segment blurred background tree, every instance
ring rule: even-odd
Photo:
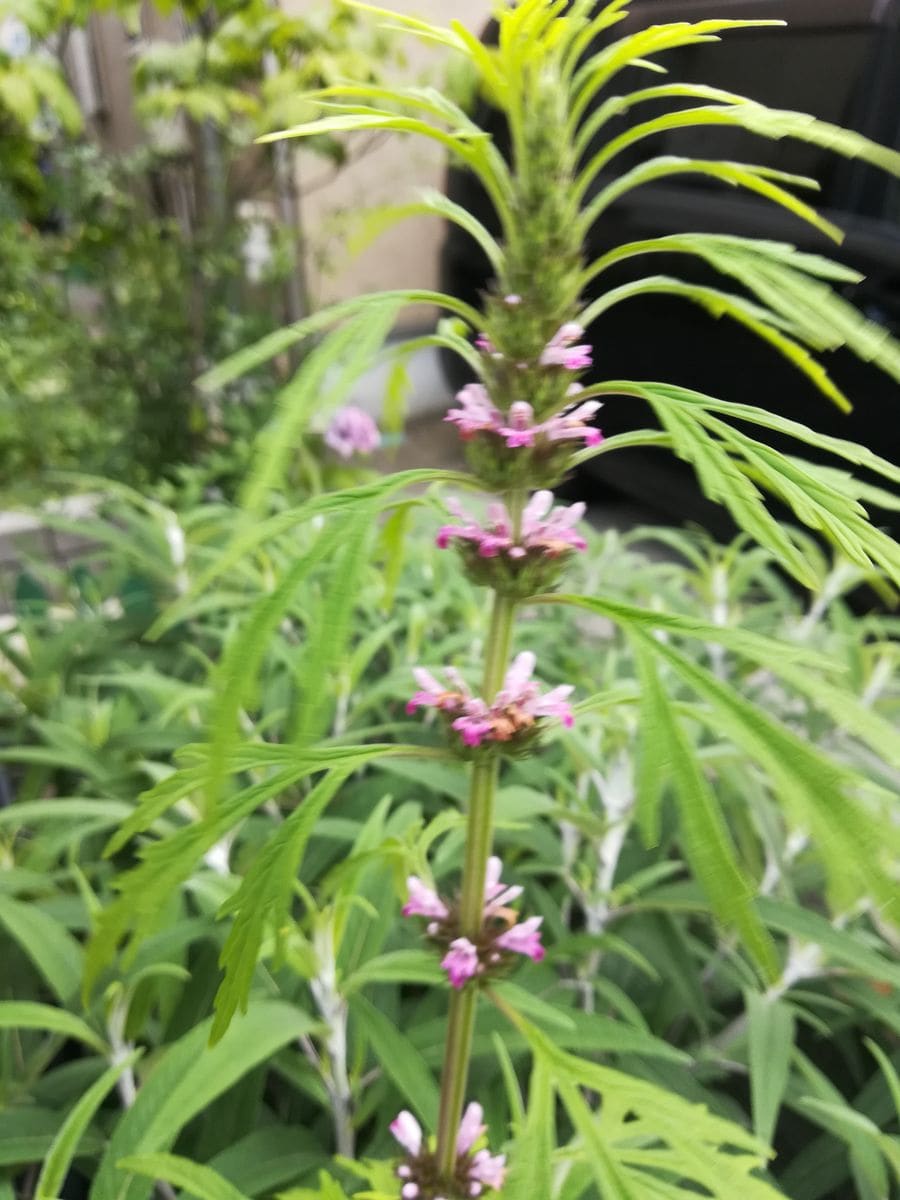
[[[33,499],[48,493],[47,471],[73,468],[149,483],[214,448],[241,441],[260,422],[286,362],[208,406],[200,403],[192,382],[203,368],[238,346],[301,316],[309,309],[296,154],[292,148],[254,146],[258,133],[309,117],[302,93],[345,77],[376,79],[391,50],[383,35],[362,34],[351,11],[326,3],[297,18],[267,0],[215,0],[211,3],[127,3],[111,0],[1,0],[0,15],[0,479],[6,498]],[[311,148],[337,169],[344,163],[342,147],[323,136]],[[212,470],[210,484],[228,484]]]

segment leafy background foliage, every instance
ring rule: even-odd
[[[23,602],[16,631],[6,635],[8,765],[18,797],[0,816],[5,858],[0,913],[8,972],[0,1011],[6,1059],[0,1150],[7,1172],[75,1170],[101,1196],[111,1189],[146,1194],[147,1175],[204,1197],[310,1188],[309,1195],[354,1194],[365,1182],[328,1163],[341,1107],[313,982],[333,955],[337,996],[346,1020],[353,1141],[363,1159],[389,1156],[382,1112],[405,1105],[433,1120],[446,998],[433,960],[399,912],[404,875],[429,861],[446,887],[459,866],[464,769],[442,758],[432,731],[411,729],[402,715],[412,662],[451,659],[476,672],[483,600],[429,540],[433,499],[422,494],[392,598],[366,552],[349,593],[354,624],[325,678],[325,741],[298,755],[282,743],[297,720],[293,682],[302,649],[326,635],[331,564],[319,559],[297,585],[266,646],[239,716],[247,741],[229,752],[227,799],[208,809],[208,751],[187,749],[173,774],[172,754],[208,729],[219,704],[216,660],[232,622],[252,620],[264,574],[288,568],[322,534],[296,526],[258,545],[214,602],[180,601],[178,622],[155,641],[135,642],[183,586],[158,525],[175,514],[116,505],[109,539],[130,528],[102,574],[75,572],[76,602],[62,607]],[[534,604],[522,629],[549,682],[573,678],[581,700],[577,728],[513,770],[500,792],[499,847],[548,927],[549,960],[497,986],[497,1009],[479,1022],[473,1086],[486,1102],[493,1130],[520,1137],[509,1194],[523,1193],[552,1163],[557,1194],[675,1195],[684,1188],[665,1178],[719,1179],[711,1194],[728,1196],[738,1161],[717,1167],[718,1118],[736,1119],[777,1144],[775,1178],[789,1197],[875,1196],[892,1169],[890,1066],[897,1029],[893,992],[900,984],[892,932],[875,909],[823,908],[828,859],[779,804],[764,761],[753,766],[728,714],[765,711],[771,727],[820,747],[817,781],[851,773],[870,807],[897,779],[878,731],[897,719],[895,618],[854,616],[841,598],[857,575],[810,548],[832,602],[809,608],[783,582],[770,553],[662,531],[597,537],[576,588],[609,597],[605,611]],[[643,710],[653,705],[639,629],[652,629],[676,658],[656,660],[675,705],[668,710],[685,764],[711,781],[727,836],[739,850],[756,920],[776,954],[778,978],[764,988],[731,934],[711,918],[695,879],[702,792],[647,812],[664,745]],[[82,936],[137,913],[110,890],[133,856],[131,832],[142,827],[146,867],[136,867],[146,928],[131,957],[96,974],[96,940],[86,959]],[[199,513],[188,530],[187,579],[201,580],[233,529],[233,511]],[[866,702],[859,732],[821,706],[835,688],[852,708],[848,678]],[[791,667],[753,659],[773,636],[794,648]],[[731,705],[693,687],[695,674],[732,683]],[[632,1122],[616,1126],[633,1103],[656,1136],[642,1152]],[[578,1086],[615,1098],[598,1125]],[[224,969],[213,1048],[206,1050],[221,956]],[[659,840],[648,850],[637,825],[657,820]],[[518,1093],[529,1051],[536,1055],[528,1096]],[[339,513],[350,497],[337,495],[312,506]],[[222,1025],[249,989],[248,1013]],[[556,1123],[560,1150],[540,1158]],[[887,1053],[885,1074],[864,1040]],[[373,1165],[375,1194],[392,1192]],[[745,1141],[748,1168],[760,1152]]]
[[[375,354],[402,303],[427,297],[453,314],[429,339],[481,365],[465,340],[481,317],[453,298],[400,292],[319,313],[236,353],[204,378],[210,392],[315,333],[324,335],[280,396],[233,504],[212,502],[180,512],[120,489],[110,519],[94,523],[106,567],[61,580],[67,603],[54,607],[31,585],[4,640],[9,764],[17,800],[0,812],[4,855],[0,915],[11,966],[1,1013],[6,1108],[0,1119],[0,1161],[33,1191],[54,1195],[68,1175],[89,1181],[91,1197],[148,1196],[154,1179],[210,1200],[288,1192],[292,1200],[395,1197],[384,1114],[408,1106],[433,1127],[447,1003],[439,971],[398,913],[405,875],[431,868],[438,884],[451,887],[461,859],[465,768],[447,756],[436,729],[404,720],[410,665],[454,662],[474,675],[482,657],[483,599],[428,542],[441,489],[469,481],[433,470],[369,480],[301,502],[289,490],[292,450]],[[576,684],[579,720],[538,758],[511,765],[498,798],[498,846],[547,930],[548,959],[495,986],[477,1027],[472,1092],[483,1099],[496,1144],[509,1132],[510,1197],[664,1199],[690,1195],[882,1200],[900,1180],[896,1003],[897,619],[854,615],[843,597],[866,576],[897,580],[896,548],[865,520],[866,490],[846,468],[863,464],[896,483],[896,469],[860,448],[828,441],[841,465],[828,471],[769,449],[747,425],[811,442],[815,435],[774,415],[657,384],[614,382],[596,392],[648,398],[664,429],[607,441],[595,454],[643,440],[670,447],[694,465],[706,493],[727,504],[747,533],[730,548],[667,530],[596,538],[568,593],[537,597],[523,611],[517,640],[536,652],[545,681]],[[691,236],[621,254],[681,251],[710,261],[743,290],[698,289],[661,275],[604,295],[581,315],[586,323],[639,289],[672,291],[755,330],[842,403],[814,354],[845,343],[893,374],[897,348],[823,289],[843,268],[782,246]],[[553,60],[567,89],[571,121],[629,62],[724,31],[730,21],[673,26],[616,42],[582,64],[592,34],[625,16],[620,0],[588,19],[588,5],[527,0],[504,13],[496,52],[455,26],[441,32],[404,17],[398,22],[467,56],[521,139],[524,96],[559,106],[532,64]],[[363,85],[321,91],[324,118],[291,129],[296,137],[385,128],[436,138],[480,177],[504,224],[503,248],[467,215],[428,195],[415,207],[464,224],[495,258],[505,292],[528,264],[515,220],[519,181],[462,110],[436,92]],[[770,137],[796,136],[898,171],[900,157],[802,115],[771,112],[739,97],[668,84],[610,103],[618,113],[651,98],[710,102],[638,124],[602,147],[600,116],[581,134],[574,189],[557,196],[560,222],[579,220],[579,201],[618,153],[664,127],[732,123]],[[725,166],[724,173],[798,212],[770,172]],[[544,282],[560,309],[575,303],[583,283],[564,262]],[[803,529],[779,527],[764,504],[768,492],[788,502]],[[835,542],[833,558],[808,530]]]

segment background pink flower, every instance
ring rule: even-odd
[[[381,436],[376,423],[368,413],[356,406],[347,406],[338,410],[334,415],[324,435],[325,442],[337,455],[346,460],[356,454],[369,455],[381,445]]]

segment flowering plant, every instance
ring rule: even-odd
[[[654,382],[609,381],[583,388],[577,378],[602,340],[601,316],[613,305],[642,292],[675,293],[755,329],[840,403],[840,391],[809,351],[843,343],[900,378],[899,348],[820,281],[847,279],[843,267],[778,245],[700,234],[623,246],[596,264],[582,263],[584,233],[618,194],[660,175],[696,170],[754,190],[831,234],[832,228],[781,184],[804,183],[761,167],[656,158],[594,191],[617,154],[672,124],[732,124],[770,137],[795,136],[900,173],[900,155],[806,117],[778,112],[706,86],[666,83],[607,100],[582,124],[590,100],[630,63],[646,66],[663,52],[733,27],[780,22],[707,21],[653,27],[587,55],[593,39],[625,17],[626,4],[526,0],[498,6],[499,44],[489,51],[453,22],[448,30],[391,14],[412,32],[466,55],[509,122],[514,151],[510,167],[464,112],[434,91],[345,84],[315,94],[324,116],[275,137],[387,128],[437,139],[476,174],[500,214],[502,244],[465,210],[431,195],[419,207],[461,224],[486,251],[496,275],[482,312],[442,293],[400,293],[343,304],[246,350],[209,374],[205,386],[214,387],[308,334],[337,325],[307,359],[250,478],[233,543],[162,623],[170,627],[208,584],[254,546],[305,521],[329,518],[225,650],[218,672],[209,738],[192,763],[148,797],[115,838],[116,847],[153,824],[184,788],[204,792],[202,822],[149,845],[98,922],[89,961],[95,977],[124,941],[136,947],[152,926],[161,889],[177,886],[196,859],[281,788],[320,776],[221,906],[234,920],[225,943],[213,1038],[222,1037],[247,998],[259,955],[292,907],[298,864],[318,818],[356,770],[397,760],[467,770],[458,895],[447,899],[422,880],[435,858],[408,877],[406,913],[424,917],[433,955],[414,978],[451,986],[438,1103],[430,1100],[428,1067],[384,1032],[377,1009],[357,1006],[381,1043],[384,1072],[418,1097],[418,1115],[434,1129],[433,1142],[405,1106],[391,1128],[407,1155],[400,1161],[354,1164],[373,1200],[455,1200],[500,1190],[506,1200],[592,1196],[640,1200],[697,1195],[768,1200],[780,1194],[765,1169],[766,1119],[755,1135],[633,1072],[614,1070],[554,1043],[554,1011],[500,975],[545,954],[541,917],[509,908],[521,885],[504,886],[494,849],[499,779],[514,757],[539,750],[545,729],[577,739],[581,711],[636,705],[639,766],[634,786],[582,749],[609,798],[604,813],[583,815],[610,887],[632,813],[647,845],[658,844],[669,821],[698,888],[690,903],[707,906],[723,928],[722,953],[737,962],[762,1028],[787,989],[816,969],[753,900],[764,888],[756,831],[722,803],[714,741],[697,747],[685,733],[689,722],[739,746],[755,764],[754,783],[816,847],[834,916],[864,908],[886,921],[896,898],[897,826],[885,819],[886,791],[734,693],[723,656],[772,676],[836,714],[864,743],[881,745],[887,730],[849,690],[822,688],[802,640],[774,640],[716,618],[707,622],[598,596],[554,591],[584,540],[575,527],[581,510],[555,511],[549,491],[579,462],[637,443],[669,447],[695,466],[702,484],[784,568],[814,587],[819,556],[814,543],[782,528],[765,507],[763,490],[791,504],[799,521],[832,539],[856,569],[900,582],[899,550],[864,515],[865,483],[768,448],[745,429],[771,427],[804,443],[820,441],[810,430],[766,412]],[[463,569],[492,595],[479,696],[452,665],[443,669],[447,684],[419,666],[409,710],[435,709],[443,723],[439,739],[406,725],[408,741],[346,743],[340,715],[354,590],[376,515],[393,508],[380,533],[389,573],[412,504],[403,489],[422,482],[482,488],[497,498],[484,527],[462,513],[436,536],[459,549]],[[447,414],[462,436],[472,473],[411,472],[313,501],[301,511],[264,515],[291,443],[334,363],[346,381],[366,365],[404,302],[436,302],[456,318],[425,341],[458,351],[477,377]],[[612,686],[572,708],[569,682],[542,692],[532,678],[536,656],[513,648],[525,616],[565,604],[622,626],[637,663],[640,689],[625,696]],[[301,694],[284,743],[235,737],[248,684],[302,579],[331,555],[335,576],[322,637],[302,649]],[[336,956],[353,893],[317,909],[311,994],[324,1024],[314,1061],[333,1105],[338,1150],[351,1144],[346,1006]],[[476,1026],[489,1005],[531,1059],[527,1106],[508,1052],[503,1052],[515,1133],[506,1155],[482,1147],[482,1108],[469,1096]],[[609,290],[585,308],[581,290],[616,261],[661,251],[698,255],[738,280],[756,299],[660,276]],[[648,400],[664,428],[604,439],[593,424],[600,402],[635,396]],[[708,101],[634,126],[595,149],[608,120],[648,101]],[[826,438],[829,452],[895,480],[897,469],[864,448]],[[710,666],[695,663],[680,647],[686,638],[714,645]],[[586,898],[597,938],[604,929],[604,910]],[[333,714],[326,684],[339,688]]]

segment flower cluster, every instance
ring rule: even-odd
[[[415,1117],[407,1111],[401,1112],[390,1125],[391,1132],[409,1156],[397,1168],[396,1174],[403,1182],[400,1194],[403,1200],[448,1200],[452,1197],[479,1197],[488,1189],[500,1190],[505,1180],[506,1160],[504,1155],[492,1155],[487,1148],[473,1149],[486,1132],[481,1105],[473,1102],[468,1105],[462,1116],[456,1139],[456,1158],[452,1181],[441,1180],[435,1157],[426,1144],[421,1127]]]
[[[502,439],[507,449],[530,448],[572,440],[582,440],[586,446],[596,446],[602,442],[602,432],[588,424],[602,406],[601,402],[590,400],[575,404],[571,407],[542,421],[536,421],[533,407],[525,401],[514,401],[506,415],[494,406],[484,385],[473,383],[463,388],[455,397],[459,407],[449,409],[445,420],[457,426],[461,437],[468,442],[481,432]],[[578,385],[572,385],[567,394],[572,401],[581,390]]]
[[[557,367],[570,371],[580,371],[592,365],[592,347],[587,344],[576,344],[584,335],[585,329],[577,323],[565,323],[556,333],[540,354],[538,364],[542,367]],[[486,333],[481,332],[476,339],[475,345],[484,354],[495,360],[503,360],[505,356],[500,352]],[[513,295],[505,297],[505,303],[510,307],[516,307],[521,301],[521,297]],[[527,368],[528,364],[524,362],[517,364],[522,369]]]
[[[503,864],[497,856],[489,858],[486,872],[481,930],[474,940],[460,934],[458,910],[415,875],[407,879],[408,899],[403,909],[404,917],[419,916],[428,919],[426,931],[430,939],[447,951],[441,963],[454,989],[461,988],[472,979],[501,971],[509,965],[512,955],[521,955],[540,963],[545,954],[540,932],[542,917],[533,917],[520,922],[519,915],[508,906],[522,894],[521,886],[506,886],[501,879]]]
[[[416,668],[413,673],[420,687],[406,706],[410,715],[420,707],[434,707],[448,720],[452,729],[459,734],[463,746],[474,750],[486,744],[500,744],[512,752],[526,749],[539,731],[539,722],[545,719],[558,719],[566,727],[572,727],[574,717],[567,698],[574,689],[568,685],[559,686],[542,695],[532,677],[536,657],[530,652],[523,652],[516,657],[507,672],[501,689],[490,703],[473,695],[455,668],[445,668],[444,673],[449,686],[444,686],[424,668]]]
[[[587,549],[587,542],[574,528],[585,512],[584,503],[553,507],[553,494],[547,490],[535,493],[523,511],[517,531],[513,519],[502,503],[493,503],[488,510],[488,519],[484,527],[469,516],[458,502],[448,498],[447,507],[460,523],[443,525],[437,536],[437,545],[443,549],[452,544],[461,554],[471,581],[521,599],[552,587],[566,561],[573,553]]]
[[[377,425],[372,417],[361,408],[354,406],[347,406],[338,410],[334,415],[324,435],[324,441],[338,456],[347,461],[355,454],[369,455],[381,445],[381,437]]]

